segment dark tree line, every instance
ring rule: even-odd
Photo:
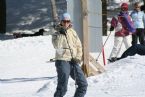
[[[6,0],[0,0],[0,33],[5,33],[6,31]],[[103,31],[103,35],[106,35],[107,25],[106,27],[107,17],[107,12],[106,8],[107,10],[106,6],[107,8],[106,1],[107,0],[102,0],[102,7],[103,21],[103,29],[104,27]]]
[[[6,0],[0,0],[0,33],[5,33],[6,31]]]
[[[102,0],[102,24],[103,30],[102,28],[103,32],[103,35],[107,35],[107,0]]]

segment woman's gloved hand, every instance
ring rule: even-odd
[[[80,64],[81,62],[82,61],[76,58],[72,58],[71,61],[72,64]]]
[[[112,25],[110,28],[110,31],[113,31],[114,29],[114,27]]]
[[[67,32],[65,28],[63,27],[62,26],[59,30],[60,34],[66,35],[66,31]]]

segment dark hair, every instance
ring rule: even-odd
[[[140,5],[140,2],[136,2],[135,1],[134,6]]]

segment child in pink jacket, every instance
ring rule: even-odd
[[[128,5],[127,3],[123,3],[121,6],[121,10],[119,14],[116,16],[112,18],[111,22],[111,26],[110,31],[116,30],[115,31],[114,45],[111,53],[110,56],[109,60],[110,62],[116,58],[120,51],[120,49],[122,45],[123,42],[124,44],[126,48],[126,49],[130,47],[131,45],[132,44],[128,42],[129,35],[132,34],[129,32],[133,32],[131,33],[135,32],[135,29],[132,21],[131,18],[128,13]]]

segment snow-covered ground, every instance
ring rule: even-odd
[[[0,93],[0,97],[53,97],[55,90],[57,82],[56,72],[54,64],[49,62],[48,63],[49,59],[53,58],[55,50],[54,49],[51,42],[51,36],[40,36],[36,37],[31,37],[21,38],[10,40],[6,40],[4,41],[0,40]],[[87,93],[85,97],[145,97],[145,56],[135,55],[136,56],[131,56],[121,60],[106,65],[105,67],[106,71],[103,73],[99,75],[94,76],[87,78],[89,84]],[[70,78],[68,86],[68,91],[64,97],[72,97],[74,93],[75,89],[74,81]],[[107,55],[110,50],[111,50],[111,43],[107,43],[105,49]],[[112,35],[110,39],[113,39]],[[110,48],[107,47],[110,46]]]

